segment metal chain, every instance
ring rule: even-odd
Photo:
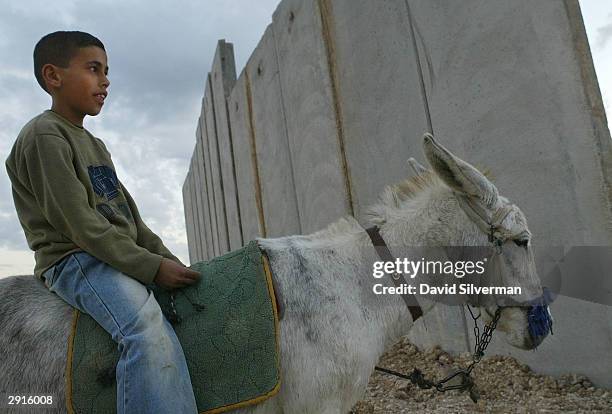
[[[466,305],[474,322],[474,326],[475,344],[474,348],[473,361],[468,368],[470,372],[474,365],[479,362],[484,355],[484,351],[488,346],[492,338],[494,329],[495,330],[501,314],[501,307],[498,307],[492,320],[487,324],[485,324],[482,335],[480,334],[480,330],[477,321],[481,316],[481,312],[476,318],[474,315],[469,305]]]
[[[502,307],[498,307],[491,322],[485,325],[481,335],[477,320],[481,317],[481,313],[475,316],[468,304],[467,306],[474,323],[474,330],[475,340],[474,353],[472,356],[472,361],[466,369],[461,369],[451,374],[437,382],[427,380],[419,369],[414,368],[411,374],[407,375],[387,369],[379,367],[375,367],[376,370],[402,378],[407,379],[422,389],[429,389],[433,387],[440,392],[445,392],[451,390],[469,391],[470,397],[475,404],[479,397],[473,380],[470,375],[475,365],[480,362],[492,338],[493,333],[501,316]],[[444,385],[456,377],[460,377],[461,381],[459,384],[451,385]]]

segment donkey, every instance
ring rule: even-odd
[[[363,395],[375,364],[388,346],[410,331],[413,321],[401,297],[397,295],[372,295],[372,276],[362,252],[373,249],[369,236],[354,218],[346,216],[317,233],[257,240],[261,249],[267,254],[283,314],[280,324],[281,388],[277,394],[260,404],[236,410],[237,413],[347,413]],[[536,277],[534,266],[528,265],[532,258],[526,219],[519,209],[499,194],[495,186],[478,170],[454,155],[427,134],[424,138],[425,155],[432,167],[431,171],[415,165],[418,175],[397,185],[387,187],[369,213],[372,222],[380,226],[380,233],[390,246],[481,246],[490,243],[487,235],[471,214],[466,213],[459,200],[461,196],[481,213],[480,219],[487,221],[503,208],[506,212],[496,228],[501,249],[514,249],[511,258],[518,263],[510,267],[518,280]],[[57,412],[65,412],[65,385],[63,379],[72,308],[46,289],[41,281],[30,276],[13,276],[0,281],[0,347],[5,353],[0,362],[0,392],[56,395],[58,399]],[[533,349],[547,336],[531,337],[528,327],[527,307],[502,307],[497,330],[504,332],[507,342],[518,348]],[[424,313],[434,306],[432,301],[420,299]],[[384,283],[392,286],[390,278],[386,278]],[[489,315],[496,311],[487,308]]]

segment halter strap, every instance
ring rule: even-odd
[[[374,226],[366,229],[365,230],[369,236],[378,255],[381,259],[388,262],[392,262],[394,258],[380,233],[380,230],[378,226]],[[412,296],[416,300],[415,295],[402,294],[400,295],[405,303],[412,317],[413,322],[423,315],[422,307],[410,304],[409,297]],[[399,287],[403,284],[407,284],[407,283],[402,273],[396,273],[390,276],[396,286]]]
[[[507,205],[496,209],[490,217],[484,209],[479,204],[475,202],[469,197],[459,193],[455,193],[456,198],[461,208],[468,216],[484,233],[488,235],[491,242],[497,241],[502,244],[507,240],[518,235],[510,232],[501,226],[506,217],[516,208],[512,205]]]

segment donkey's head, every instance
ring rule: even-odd
[[[388,223],[395,233],[394,239],[400,243],[414,243],[424,246],[483,246],[493,253],[487,268],[488,286],[518,286],[522,288],[522,293],[513,297],[470,297],[469,302],[481,306],[485,317],[494,315],[498,305],[503,306],[497,329],[506,333],[506,339],[511,345],[525,349],[531,349],[539,345],[549,332],[549,314],[547,306],[533,306],[542,292],[537,274],[531,244],[531,235],[524,215],[519,208],[499,193],[496,187],[486,176],[471,165],[460,159],[434,140],[432,135],[426,133],[423,144],[426,157],[432,168],[432,172],[411,160],[412,167],[418,175],[398,185],[387,188],[382,196],[382,202],[373,208],[372,215],[377,224]]]

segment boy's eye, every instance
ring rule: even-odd
[[[89,68],[91,69],[90,70],[94,71],[93,72],[97,71],[97,67],[93,66]]]

